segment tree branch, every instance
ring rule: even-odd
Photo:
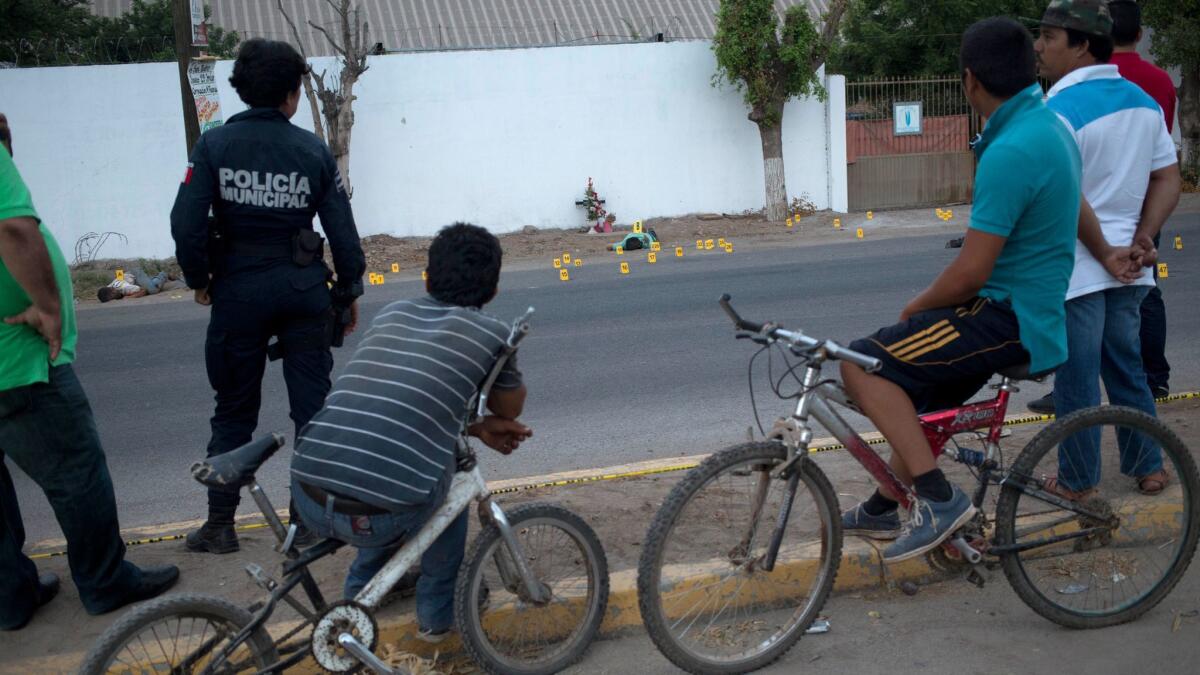
[[[339,45],[332,37],[327,30],[309,20],[307,23],[313,28],[322,33],[333,49],[344,57],[348,58],[346,50]]]

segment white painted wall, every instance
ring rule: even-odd
[[[590,175],[619,221],[702,212],[736,212],[763,207],[763,179],[760,140],[738,92],[709,85],[716,65],[707,41],[513,50],[421,53],[374,57],[358,87],[351,164],[356,219],[362,234],[428,235],[452,220],[470,220],[501,233],[525,226],[560,227],[581,225],[584,211],[575,205]],[[117,66],[0,70],[0,111],[7,113],[15,134],[15,157],[43,217],[67,250],[85,232],[115,230],[130,236],[127,248],[110,242],[105,256],[165,256],[174,253],[167,218],[185,163],[176,67],[172,63]],[[784,149],[789,197],[805,193],[820,208],[829,208],[831,194],[844,194],[844,187],[831,189],[827,119],[844,138],[844,100],[791,102],[785,112]],[[216,70],[226,119],[244,107],[226,82],[233,63],[219,62]],[[293,121],[311,129],[311,114],[303,107]],[[845,88],[829,87],[834,97]]]

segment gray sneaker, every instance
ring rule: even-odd
[[[903,535],[883,551],[883,560],[888,563],[898,562],[916,557],[937,547],[958,529],[968,522],[976,514],[976,509],[966,494],[956,486],[952,486],[952,498],[944,502],[917,499],[913,501],[909,525],[905,530]]]
[[[877,515],[868,514],[863,507],[863,502],[842,514],[842,528],[844,534],[861,536],[876,539],[888,540],[895,539],[901,534],[902,528],[898,513],[896,509]]]

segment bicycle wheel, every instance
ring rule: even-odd
[[[458,575],[455,592],[455,618],[464,646],[477,664],[487,672],[518,675],[538,675],[555,673],[578,661],[596,636],[607,606],[609,583],[606,555],[595,533],[580,517],[560,507],[547,504],[523,504],[505,515],[533,574],[549,593],[550,601],[544,604],[533,603],[513,571],[514,565],[497,526],[491,525],[482,530],[475,540]]]
[[[835,493],[822,471],[810,460],[801,464],[792,509],[773,572],[766,572],[761,566],[786,498],[788,481],[770,477],[771,471],[786,461],[786,449],[779,443],[751,443],[723,450],[709,457],[676,485],[650,525],[638,567],[638,597],[644,625],[661,652],[680,668],[695,673],[739,673],[761,668],[783,655],[808,629],[830,594],[840,561],[841,528]]]
[[[1002,566],[1009,583],[1028,606],[1049,620],[1070,628],[1098,628],[1131,621],[1158,604],[1177,583],[1193,558],[1200,529],[1200,484],[1194,459],[1178,436],[1159,420],[1132,408],[1102,406],[1078,411],[1052,423],[1036,435],[1014,463],[996,509],[996,544],[1001,545],[1029,545],[1059,537],[1059,541],[1001,555]],[[1071,503],[1090,515],[1069,511],[1021,491],[1012,481],[1023,482],[1031,488],[1053,491],[1052,476],[1061,490],[1070,490]],[[1140,492],[1136,477],[1145,475],[1162,466],[1170,475],[1168,486],[1155,496]],[[1084,530],[1091,532],[1087,536],[1067,538]]]
[[[86,656],[79,671],[83,675],[116,674],[137,674],[151,672],[189,673],[202,671],[210,666],[213,655],[228,644],[229,640],[251,621],[251,615],[246,611],[220,598],[196,594],[177,594],[159,598],[137,606],[103,633]],[[261,628],[252,632],[247,639],[234,650],[223,667],[214,672],[223,674],[258,671],[278,661],[277,652],[269,634]]]

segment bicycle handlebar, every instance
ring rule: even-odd
[[[869,373],[874,373],[881,369],[882,363],[877,359],[844,347],[831,340],[820,340],[809,337],[799,331],[791,331],[774,324],[764,323],[755,323],[742,318],[730,304],[731,296],[726,293],[719,298],[719,304],[738,329],[751,331],[755,333],[762,333],[773,339],[782,340],[808,351],[823,350],[828,358],[847,361],[861,367]]]

